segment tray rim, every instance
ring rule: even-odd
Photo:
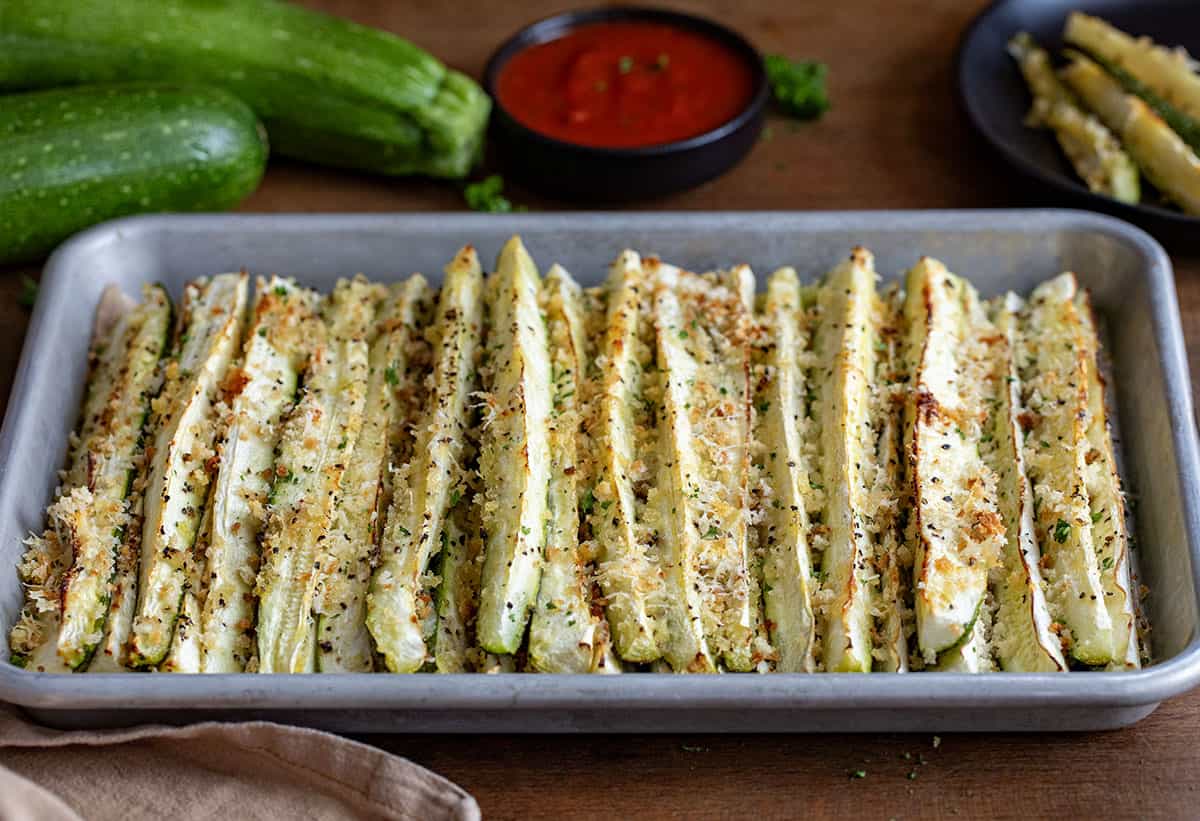
[[[749,711],[788,708],[839,709],[993,708],[1066,705],[1129,707],[1154,704],[1200,684],[1200,634],[1172,659],[1132,672],[1053,674],[992,673],[985,692],[978,676],[946,673],[920,677],[860,676],[848,681],[840,676],[795,674],[709,677],[639,673],[637,689],[612,685],[608,676],[502,674],[493,676],[394,676],[380,680],[376,674],[138,676],[90,673],[87,677],[31,672],[0,661],[0,700],[31,708],[85,710],[130,708],[319,710],[326,709],[438,711],[606,709],[709,709],[735,707]],[[886,231],[980,232],[980,217],[986,217],[988,231],[1029,230],[1019,225],[1035,218],[1042,231],[1089,231],[1113,237],[1132,247],[1145,260],[1152,321],[1171,412],[1171,434],[1178,461],[1191,574],[1200,601],[1200,445],[1193,419],[1190,379],[1171,264],[1163,248],[1144,231],[1116,218],[1076,209],[972,209],[968,210],[748,211],[655,211],[655,221],[665,229],[691,220],[790,216],[812,231],[886,220]],[[220,214],[139,216],[110,221],[82,232],[59,247],[47,263],[0,432],[0,510],[11,491],[5,467],[37,409],[18,399],[25,391],[40,350],[52,343],[54,321],[70,296],[70,275],[95,245],[113,237],[228,230],[232,221],[242,230],[296,232],[352,228],[384,231],[398,223],[455,220],[464,230],[495,223],[496,216],[474,214],[332,213],[328,214]],[[626,212],[548,212],[506,216],[508,224],[576,224],[637,219],[640,215]]]

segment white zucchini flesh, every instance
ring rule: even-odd
[[[160,396],[153,402],[157,429],[145,496],[137,612],[132,626],[129,659],[137,667],[155,666],[163,661],[169,649],[189,575],[188,569],[210,480],[206,463],[213,452],[216,434],[215,404],[219,401],[220,386],[239,345],[247,301],[248,275],[232,273],[190,284],[185,290],[178,360],[167,366],[166,382]]]
[[[129,497],[140,456],[142,436],[157,381],[159,361],[167,343],[171,327],[171,303],[164,290],[158,286],[146,288],[143,302],[120,321],[104,355],[104,385],[92,388],[102,395],[102,408],[87,421],[92,423],[80,441],[86,452],[86,498],[66,509],[67,499],[60,500],[57,525],[75,560],[64,581],[61,628],[58,637],[58,652],[68,666],[79,670],[87,665],[104,637],[117,561],[130,521]]]
[[[1059,638],[1051,630],[1052,622],[1044,591],[1034,513],[1033,493],[1026,470],[1021,425],[1021,383],[1016,361],[1018,313],[1023,309],[1023,300],[1010,292],[998,300],[994,321],[1003,341],[997,348],[997,376],[1002,381],[997,392],[999,402],[994,415],[992,461],[998,480],[998,504],[1008,532],[1002,564],[994,584],[997,603],[993,634],[994,651],[1002,670],[1018,672],[1059,672],[1068,669]]]
[[[1106,605],[1094,540],[1087,484],[1088,426],[1087,349],[1075,300],[1078,288],[1074,275],[1067,273],[1037,287],[1029,299],[1027,313],[1022,315],[1018,340],[1017,357],[1028,424],[1024,444],[1024,455],[1034,493],[1039,541],[1051,615],[1070,632],[1069,654],[1082,663],[1095,666],[1106,665],[1122,657],[1124,645],[1118,646],[1113,623]]]
[[[678,275],[660,265],[654,286],[653,307],[658,365],[662,380],[661,414],[657,480],[649,495],[648,508],[658,534],[659,563],[663,577],[662,610],[659,644],[664,657],[676,672],[716,672],[716,665],[707,632],[704,595],[705,582],[698,566],[701,468],[689,411],[699,366],[681,343],[681,334],[689,333],[674,285]]]
[[[810,526],[803,493],[812,480],[802,438],[807,433],[805,399],[807,390],[801,361],[808,345],[800,324],[800,289],[797,274],[793,268],[782,268],[769,278],[762,320],[767,331],[758,403],[758,440],[763,443],[762,469],[772,495],[765,503],[760,540],[763,550],[763,596],[766,621],[770,626],[770,641],[776,652],[776,670],[783,672],[812,672],[815,668],[815,614],[813,604],[813,569],[809,546]]]
[[[240,362],[227,381],[231,416],[221,447],[220,460],[211,498],[212,524],[206,555],[207,594],[198,621],[192,630],[202,647],[202,670],[211,673],[243,672],[253,650],[253,586],[259,563],[258,539],[265,523],[271,471],[282,419],[294,401],[299,374],[308,356],[316,315],[317,295],[280,276],[259,280]]]
[[[490,653],[513,653],[520,647],[539,584],[546,536],[550,461],[548,438],[551,407],[550,367],[545,325],[538,304],[540,280],[536,266],[518,237],[511,238],[500,252],[496,272],[488,284],[490,325],[488,349],[487,411],[479,464],[485,488],[482,524],[487,535],[477,627],[478,644]]]
[[[1140,198],[1140,182],[1137,168],[1111,131],[1093,115],[1080,108],[1076,97],[1056,76],[1049,54],[1037,45],[1027,33],[1017,34],[1009,44],[1009,52],[1016,60],[1034,97],[1034,103],[1026,122],[1029,126],[1050,126],[1076,172],[1092,191],[1105,194],[1126,202],[1137,202]]]
[[[393,672],[417,672],[431,655],[427,640],[434,604],[430,575],[432,564],[444,546],[443,532],[449,513],[467,491],[463,466],[469,410],[468,398],[474,387],[474,363],[481,335],[482,317],[482,272],[475,250],[465,247],[447,267],[434,325],[436,339],[431,392],[422,407],[410,464],[395,488],[382,541],[381,559],[372,579],[367,600],[367,624],[387,668]]]
[[[974,621],[969,637],[953,649],[940,655],[937,664],[932,669],[939,672],[951,672],[975,674],[992,672],[996,669],[989,647],[987,620],[989,616],[986,607]]]
[[[1006,530],[995,505],[996,477],[980,457],[978,444],[985,415],[981,391],[989,376],[991,354],[987,339],[994,338],[994,329],[986,319],[972,287],[963,280],[949,273],[941,263],[926,257],[908,273],[905,311],[909,326],[909,367],[913,377],[908,413],[910,470],[915,502],[914,596],[918,647],[927,663],[968,639],[986,597],[989,570],[999,561]]]
[[[589,360],[584,324],[582,290],[566,270],[556,264],[548,272],[543,282],[542,298],[550,344],[553,392],[549,442],[551,456],[549,518],[544,565],[536,605],[531,619],[528,648],[530,665],[538,671],[554,673],[589,673],[593,665],[593,652],[599,627],[592,615],[588,575],[579,540],[578,477],[581,467],[577,446],[580,434],[583,393],[583,369]]]
[[[654,420],[647,396],[650,381],[643,364],[653,358],[652,347],[644,342],[640,329],[650,321],[648,308],[652,286],[639,255],[627,249],[611,264],[604,288],[607,307],[598,363],[599,369],[593,442],[596,465],[596,487],[585,505],[599,553],[599,581],[607,602],[606,613],[616,651],[622,659],[642,664],[660,658],[659,633],[655,602],[661,597],[661,579],[649,553],[644,523],[639,520],[639,502],[634,487],[643,472],[652,470],[647,451],[653,447]]]
[[[1127,71],[1169,103],[1189,116],[1200,120],[1200,79],[1185,52],[1180,49],[1171,49],[1155,44],[1148,38],[1135,38],[1095,17],[1074,11],[1068,18],[1064,31],[1064,39]]]
[[[264,673],[308,673],[315,669],[316,635],[313,607],[325,544],[331,533],[347,462],[357,443],[363,420],[369,368],[368,334],[379,290],[360,279],[340,281],[323,310],[325,324],[317,326],[320,332],[304,375],[302,396],[285,418],[262,545],[262,559],[256,586],[258,601],[258,671]]]
[[[1149,180],[1166,196],[1178,204],[1187,214],[1200,214],[1200,158],[1148,105],[1136,96],[1126,93],[1120,84],[1094,62],[1080,55],[1073,55],[1070,64],[1061,71],[1063,79],[1123,142],[1126,149]]]
[[[822,618],[823,666],[827,672],[869,672],[872,667],[872,593],[870,560],[872,553],[866,522],[866,493],[862,468],[875,443],[869,428],[869,378],[876,366],[870,330],[873,303],[876,299],[874,261],[869,251],[856,247],[848,259],[833,268],[818,294],[820,319],[816,333],[818,362],[813,378],[823,385],[815,413],[820,430],[820,471],[824,497],[822,524],[827,536],[822,559]]]
[[[905,550],[900,511],[909,504],[910,493],[904,481],[903,460],[903,405],[901,389],[904,368],[901,333],[902,307],[900,296],[897,292],[881,297],[876,303],[872,326],[876,339],[873,344],[878,354],[870,399],[869,426],[877,435],[872,468],[868,468],[868,528],[875,545],[874,563],[879,579],[872,612],[876,627],[873,669],[885,672],[907,672],[909,667],[907,635],[911,632],[912,610],[908,603],[911,573],[911,559]]]
[[[1075,296],[1076,309],[1079,316],[1087,363],[1088,413],[1087,441],[1089,448],[1084,458],[1086,481],[1091,510],[1092,532],[1106,604],[1114,629],[1115,666],[1133,669],[1140,667],[1140,654],[1136,624],[1136,604],[1132,581],[1124,503],[1114,450],[1105,392],[1106,385],[1099,366],[1100,344],[1090,298],[1086,290],[1079,289]]]
[[[433,299],[433,292],[422,275],[414,275],[394,288],[377,321],[379,331],[370,347],[370,366],[363,426],[343,476],[343,489],[321,567],[316,599],[318,648],[317,665],[320,672],[370,672],[374,666],[374,651],[367,623],[368,600],[373,558],[378,550],[393,496],[392,458],[402,455],[411,459],[412,432],[419,408],[424,402],[429,353],[424,334]]]

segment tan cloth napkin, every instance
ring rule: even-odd
[[[32,724],[13,707],[0,704],[0,819],[7,821],[131,821],[142,818],[211,819],[404,819],[474,821],[481,816],[475,800],[457,785],[413,763],[370,746],[319,731],[264,722],[229,724],[205,723],[184,727],[147,726],[105,731],[59,731]]]

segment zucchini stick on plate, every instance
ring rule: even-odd
[[[1018,313],[1023,309],[1023,300],[1010,293],[996,300],[994,320],[1002,340],[996,349],[998,389],[992,429],[993,446],[987,456],[998,478],[998,505],[1006,526],[1007,539],[1002,564],[994,584],[997,606],[992,636],[995,655],[1002,669],[1017,672],[1059,672],[1067,669],[1059,638],[1051,629],[1052,621],[1047,604],[1040,565],[1041,556],[1036,533],[1033,497],[1023,451],[1021,384],[1016,362]]]
[[[245,273],[229,273],[190,283],[185,290],[177,359],[168,365],[162,394],[153,402],[156,433],[145,495],[138,603],[132,630],[129,659],[133,667],[154,667],[163,661],[168,652],[189,580],[194,547],[210,482],[208,463],[214,452],[217,429],[216,403],[220,400],[220,389],[238,349],[247,305],[248,277]]]
[[[511,238],[500,252],[497,271],[487,283],[490,328],[484,386],[488,408],[485,415],[480,465],[484,485],[483,526],[487,535],[477,627],[478,644],[486,651],[498,654],[515,653],[520,647],[540,581],[546,536],[550,462],[549,441],[551,402],[550,366],[545,325],[537,302],[541,283],[536,266],[518,237]]]
[[[567,271],[555,264],[545,276],[541,299],[547,320],[551,357],[553,401],[550,425],[551,468],[549,502],[549,523],[543,573],[530,628],[529,657],[531,665],[541,672],[588,673],[592,668],[594,647],[600,627],[592,615],[587,563],[580,550],[579,531],[578,486],[582,464],[576,449],[580,435],[583,394],[583,369],[590,360],[584,323],[583,292]]]
[[[872,642],[872,549],[867,528],[867,494],[863,469],[875,447],[875,438],[869,427],[869,377],[874,373],[876,354],[872,342],[871,323],[876,295],[874,261],[870,252],[858,247],[829,273],[818,294],[819,320],[815,335],[816,367],[810,379],[819,392],[814,402],[814,416],[820,439],[819,480],[823,490],[822,618],[823,664],[827,672],[870,672],[873,663]]]
[[[388,669],[393,672],[415,672],[425,665],[430,655],[430,645],[435,639],[434,584],[429,574],[449,538],[446,528],[447,518],[466,492],[466,478],[463,466],[469,409],[468,398],[474,387],[474,361],[480,338],[482,319],[482,272],[474,249],[465,246],[447,267],[434,323],[433,372],[429,396],[415,410],[420,417],[407,467],[398,473],[383,535],[380,563],[373,576],[367,601],[367,624]]]
[[[1067,635],[1069,653],[1077,660],[1092,667],[1123,661],[1127,635],[1120,636],[1107,607],[1088,494],[1089,423],[1088,356],[1089,348],[1076,300],[1078,288],[1074,275],[1067,273],[1041,285],[1031,295],[1027,311],[1022,314],[1016,354],[1023,396],[1024,456],[1033,490],[1039,541],[1051,614]]]
[[[757,439],[762,442],[761,469],[772,494],[764,502],[760,538],[763,551],[763,597],[766,622],[770,627],[770,641],[777,654],[776,669],[782,672],[811,672],[815,669],[816,629],[813,597],[815,582],[809,544],[810,524],[803,494],[812,481],[803,441],[808,433],[804,360],[810,354],[800,320],[802,313],[800,285],[794,268],[782,268],[769,278],[762,319],[765,330],[760,358],[761,374],[758,389]]]
[[[926,663],[970,640],[985,603],[989,571],[999,560],[1006,530],[996,507],[996,477],[981,458],[978,445],[986,426],[985,390],[989,381],[994,330],[984,314],[974,289],[935,260],[924,258],[907,275],[905,314],[909,324],[908,354],[912,385],[907,413],[908,454],[914,497],[914,592],[918,647]]]
[[[82,462],[86,461],[86,483],[58,502],[57,526],[75,558],[64,583],[62,625],[58,638],[58,652],[66,664],[78,670],[88,664],[104,637],[120,552],[131,521],[129,500],[141,455],[143,434],[159,374],[159,361],[170,335],[172,306],[163,288],[156,285],[146,288],[144,301],[119,321],[101,361],[93,390],[100,405],[85,422],[85,434],[80,440]]]
[[[259,564],[258,540],[265,523],[271,471],[283,417],[294,401],[299,375],[309,355],[316,317],[317,294],[283,278],[258,279],[255,300],[239,366],[227,381],[231,396],[231,418],[221,447],[220,462],[212,496],[212,524],[207,553],[207,590],[199,626],[204,672],[242,672],[253,651],[253,587]]]
[[[597,387],[591,428],[596,477],[595,487],[583,492],[581,511],[588,516],[598,552],[599,582],[607,602],[606,613],[616,651],[623,660],[642,664],[660,658],[658,604],[661,586],[658,570],[649,554],[649,539],[637,487],[652,473],[655,420],[650,391],[654,376],[646,371],[653,366],[655,345],[646,338],[653,334],[649,309],[652,285],[638,254],[627,249],[611,264],[604,290],[606,305],[605,327],[599,347]]]
[[[1125,202],[1136,203],[1140,198],[1140,182],[1137,168],[1112,133],[1093,115],[1081,108],[1076,97],[1057,78],[1048,53],[1037,45],[1027,33],[1020,33],[1009,44],[1009,52],[1016,60],[1035,99],[1026,123],[1035,126],[1045,125],[1052,129],[1061,147],[1079,176],[1093,192],[1104,194]]]
[[[259,601],[258,640],[258,671],[266,673],[307,673],[315,670],[316,638],[314,607],[317,583],[340,496],[343,474],[357,444],[363,420],[369,368],[368,335],[380,289],[358,278],[340,281],[323,309],[324,325],[317,325],[317,339],[304,376],[302,396],[287,416],[280,441],[263,540],[262,561],[256,587]]]
[[[1091,60],[1079,54],[1072,54],[1070,64],[1060,73],[1064,80],[1123,142],[1126,149],[1145,175],[1165,196],[1174,201],[1188,214],[1200,214],[1200,158],[1144,101],[1124,90],[1117,81]]]
[[[1131,75],[1178,111],[1194,120],[1200,120],[1200,78],[1187,55],[1180,49],[1172,50],[1156,44],[1147,38],[1134,38],[1098,18],[1075,11],[1069,16],[1064,32],[1064,40]]]

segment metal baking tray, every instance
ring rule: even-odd
[[[459,245],[472,242],[488,260],[510,234],[520,233],[542,267],[561,261],[585,284],[598,284],[611,257],[630,246],[695,269],[745,260],[761,274],[788,263],[812,279],[858,244],[872,248],[885,278],[897,275],[924,254],[938,257],[989,295],[1008,289],[1025,290],[1063,269],[1075,269],[1107,319],[1126,485],[1136,503],[1137,551],[1155,662],[1144,670],[1120,673],[847,675],[589,676],[522,675],[50,675],[27,672],[0,661],[0,700],[17,703],[48,724],[73,727],[222,719],[270,719],[352,732],[552,732],[1089,730],[1127,725],[1145,717],[1163,700],[1200,683],[1200,644],[1197,638],[1200,553],[1200,472],[1187,363],[1170,263],[1162,249],[1144,232],[1111,218],[1074,210],[805,213],[602,213],[499,215],[416,214],[267,216],[245,215],[151,216],[106,223],[72,239],[55,253],[46,269],[0,438],[0,569],[0,633],[6,636],[22,602],[15,566],[27,531],[39,529],[80,400],[93,311],[103,287],[114,282],[133,294],[145,281],[164,281],[176,295],[190,277],[238,268],[291,275],[314,287],[329,289],[338,276],[361,272],[386,281],[416,270],[435,277]]]

